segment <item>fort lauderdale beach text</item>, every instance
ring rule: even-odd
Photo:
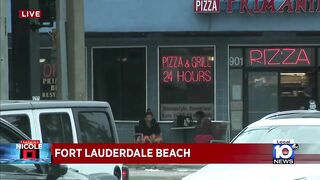
[[[150,148],[146,149],[140,149],[120,148],[110,149],[106,148],[84,149],[75,148],[73,149],[55,149],[54,152],[54,157],[75,158],[83,157],[88,158],[92,158],[90,157],[97,158],[103,158],[107,157],[120,158],[130,157],[135,158],[135,157],[140,158],[140,157],[145,158],[172,158],[170,157],[186,158],[191,157],[191,149],[188,148],[184,149],[154,149]]]

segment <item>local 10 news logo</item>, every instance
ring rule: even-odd
[[[280,140],[273,140],[273,164],[294,164],[294,160],[295,152],[299,147],[299,145],[295,143],[294,144],[294,140],[288,139],[284,139]]]

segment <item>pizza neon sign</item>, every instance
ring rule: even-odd
[[[161,56],[160,58],[161,62],[161,69],[162,73],[161,75],[162,83],[171,83],[175,82],[190,83],[208,83],[212,82],[212,73],[213,57],[203,56],[199,55],[199,56],[184,57],[180,55],[176,55],[172,56]]]
[[[271,47],[269,48],[249,48],[248,52],[247,53],[247,66],[309,66],[313,65],[313,57],[314,57],[313,53],[314,53],[311,48],[299,48],[289,47],[277,48]]]

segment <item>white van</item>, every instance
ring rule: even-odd
[[[0,117],[8,121],[27,135],[32,139],[39,140],[44,143],[118,143],[118,137],[110,105],[106,102],[88,101],[0,101]],[[69,168],[73,168],[81,173],[89,175],[103,173],[107,173],[112,174],[120,180],[128,180],[129,173],[127,167],[120,164],[68,164]]]

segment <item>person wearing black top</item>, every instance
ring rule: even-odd
[[[139,121],[139,133],[143,134],[143,138],[136,141],[143,143],[161,143],[163,140],[161,136],[161,130],[159,125],[153,117],[153,113],[149,111],[145,113],[144,119]]]

